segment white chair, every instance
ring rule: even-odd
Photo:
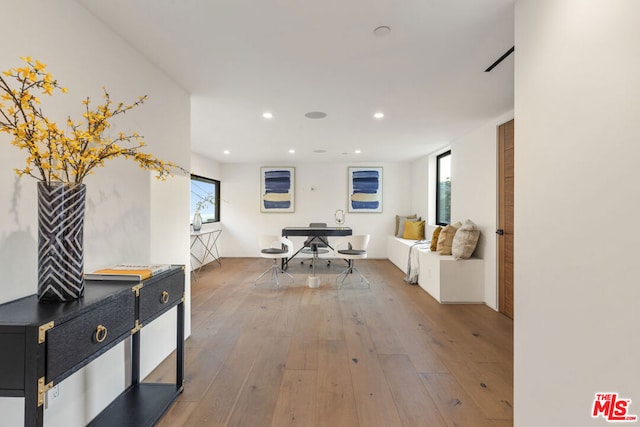
[[[364,281],[370,288],[370,283],[355,266],[355,260],[367,258],[367,249],[371,235],[356,235],[343,237],[335,241],[333,247],[335,257],[345,259],[348,263],[348,267],[335,278],[337,283],[342,275],[342,278],[340,286],[341,288],[349,274],[357,273],[362,281]]]
[[[260,256],[265,258],[269,258],[273,260],[272,266],[255,279],[254,286],[257,286],[257,282],[266,274],[271,272],[271,281],[274,281],[279,289],[280,284],[279,275],[287,275],[292,281],[295,280],[293,276],[283,270],[278,264],[279,259],[292,257],[294,250],[293,251],[294,246],[292,241],[286,238],[274,235],[262,235],[259,238]]]

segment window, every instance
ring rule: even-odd
[[[451,210],[451,151],[449,150],[437,156],[436,161],[436,225],[445,225],[450,224]]]
[[[196,211],[199,211],[204,223],[216,222],[220,221],[220,181],[192,174],[190,186],[190,217],[192,222]]]

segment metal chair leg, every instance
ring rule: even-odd
[[[258,281],[267,273],[271,272],[270,282],[275,282],[278,289],[280,287],[280,283],[279,276],[284,275],[288,276],[293,282],[296,279],[290,274],[285,271],[278,266],[278,260],[274,259],[272,266],[257,277],[254,282],[254,287],[257,287]]]
[[[361,282],[365,282],[368,288],[370,288],[370,283],[364,276],[355,266],[354,260],[350,260],[349,265],[345,270],[337,275],[336,280],[336,284],[341,276],[343,276],[338,288],[340,289],[344,284],[345,281],[349,274],[353,274],[355,270],[355,272],[360,276]]]

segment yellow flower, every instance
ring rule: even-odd
[[[46,64],[41,63],[41,62],[37,60],[35,61],[34,70],[38,71],[42,71],[46,68]],[[29,62],[31,62],[30,60]]]
[[[30,88],[40,88],[44,94],[51,95],[57,89],[66,94],[67,89],[60,86],[50,73],[46,72],[46,65],[37,60],[33,62],[31,57],[21,57],[27,66],[5,71],[1,74],[18,82],[17,88],[11,88],[7,81],[0,75],[0,99],[5,103],[0,103],[0,130],[13,136],[11,143],[15,146],[27,149],[29,154],[26,159],[27,167],[15,170],[19,177],[26,174],[46,182],[81,183],[85,176],[92,173],[94,168],[104,166],[104,160],[118,157],[133,158],[142,168],[158,172],[157,178],[165,179],[176,165],[153,157],[149,154],[137,151],[145,145],[138,133],[134,132],[130,135],[120,132],[117,139],[118,145],[105,133],[111,126],[110,119],[138,106],[146,100],[146,96],[139,97],[137,101],[129,105],[118,103],[115,109],[107,91],[103,88],[104,103],[94,109],[90,109],[91,99],[87,98],[81,102],[85,107],[84,122],[75,122],[69,117],[66,122],[67,132],[61,131],[54,122],[48,120],[37,106],[41,100],[30,92]]]

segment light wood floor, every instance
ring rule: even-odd
[[[309,289],[306,285],[306,270],[299,266],[290,268],[296,278],[295,282],[278,290],[265,286],[254,288],[252,280],[269,267],[269,260],[256,258],[230,258],[204,268],[197,281],[192,281],[192,334],[186,342],[186,377],[184,391],[161,420],[159,426],[297,426],[362,427],[419,426],[504,427],[513,425],[513,324],[511,320],[483,305],[440,305],[420,288],[403,282],[403,273],[387,260],[365,260],[356,265],[371,282],[370,290],[347,285],[338,291],[333,274],[323,274],[320,289]],[[169,381],[175,377],[174,359],[169,358],[150,375],[148,380]]]

